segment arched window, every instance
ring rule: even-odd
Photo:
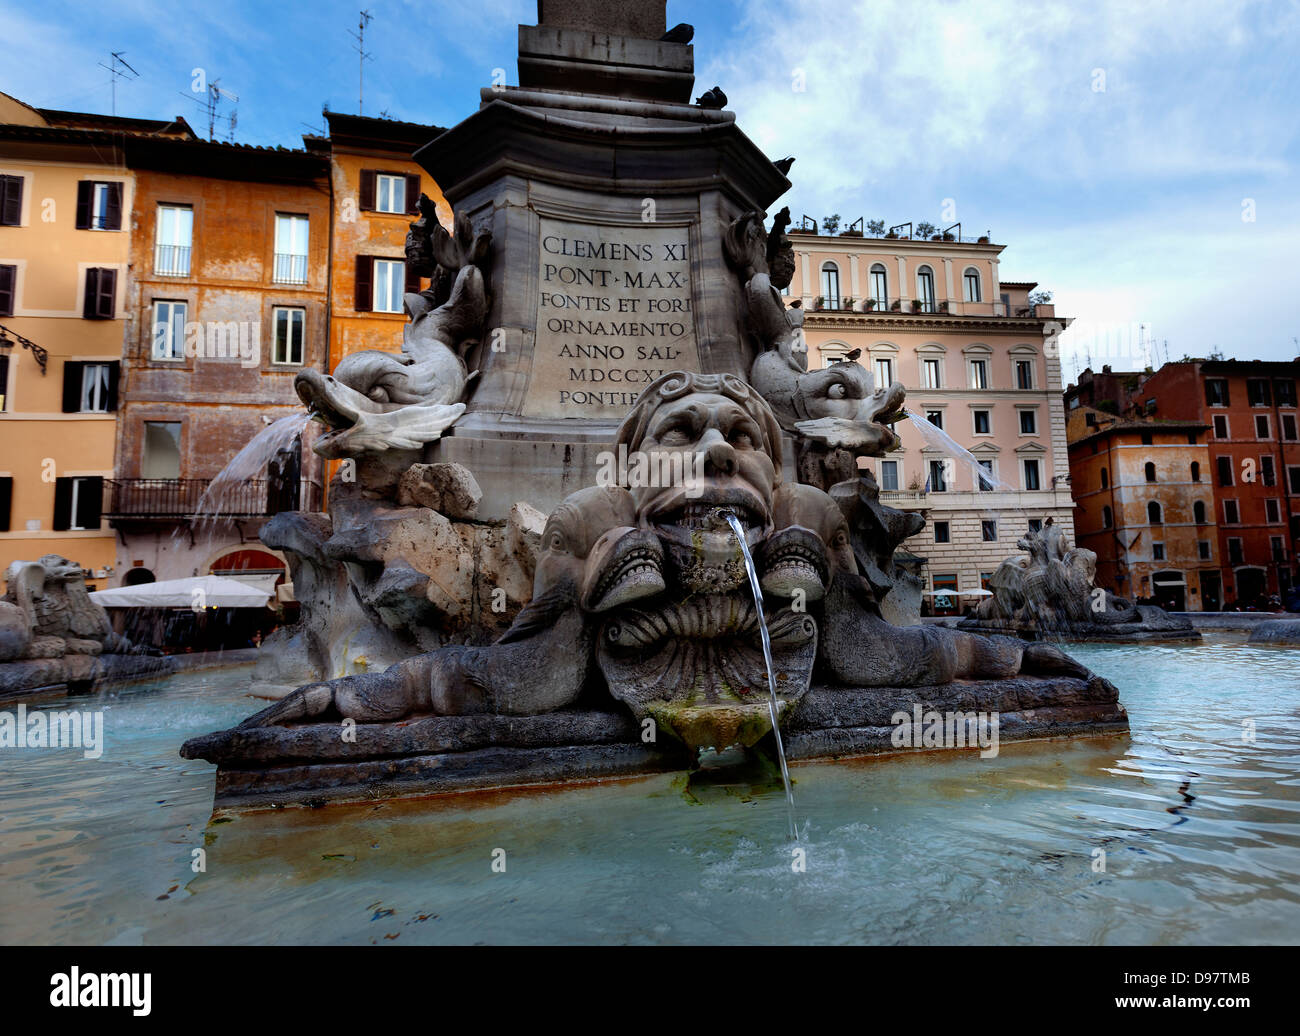
[[[1155,501],[1150,501],[1147,506],[1147,511],[1149,524],[1162,524],[1162,518],[1161,507],[1159,503]]]
[[[887,310],[889,301],[888,296],[888,279],[886,267],[880,263],[874,263],[870,269],[870,299],[875,302],[875,310]]]
[[[1100,473],[1100,484],[1102,489],[1108,488],[1109,482],[1108,469],[1102,466]]]
[[[927,265],[922,265],[917,272],[917,298],[921,304],[921,311],[926,312],[935,312],[935,287],[933,270]]]
[[[821,291],[825,307],[829,309],[838,309],[840,304],[840,291],[839,270],[837,264],[832,261],[826,261],[821,268]]]
[[[1144,464],[1145,480],[1150,483],[1153,483],[1157,481],[1156,470],[1155,464],[1149,461]]]
[[[1196,482],[1200,482],[1200,463],[1193,461],[1190,466],[1191,476],[1191,481]]]
[[[1204,502],[1197,500],[1194,504],[1194,520],[1196,524],[1206,524],[1206,506]]]
[[[1113,523],[1112,520],[1112,509],[1108,506],[1103,506],[1102,513],[1103,528],[1111,528]]]
[[[963,273],[964,302],[982,302],[982,292],[979,272],[973,267],[968,267]]]

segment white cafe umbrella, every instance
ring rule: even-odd
[[[105,608],[154,608],[265,607],[272,594],[268,591],[231,578],[208,575],[121,587],[90,593],[90,599]]]
[[[993,596],[992,592],[985,589],[969,589],[961,591],[961,596]]]

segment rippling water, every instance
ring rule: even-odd
[[[672,775],[561,790],[252,814],[209,824],[214,767],[175,755],[186,736],[236,722],[259,704],[243,695],[248,670],[182,674],[160,686],[48,706],[104,709],[107,749],[95,762],[72,750],[0,750],[0,941],[8,943],[462,943],[466,942],[1181,943],[1296,942],[1300,928],[1300,651],[1256,648],[1223,635],[1200,646],[1072,646],[1071,652],[1117,684],[1131,715],[1132,737],[1004,746],[996,760],[969,754],[929,755],[793,767],[807,871],[794,874],[779,780],[764,786],[692,786]],[[195,848],[206,850],[206,872],[190,870]],[[496,849],[504,850],[505,873],[491,870]]]

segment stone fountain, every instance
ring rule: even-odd
[[[1155,605],[1139,605],[1095,585],[1096,553],[1085,548],[1071,546],[1063,531],[1048,518],[1044,525],[1016,542],[1024,553],[1004,560],[989,580],[993,595],[981,601],[974,615],[958,624],[961,630],[1017,635],[1029,638],[1050,637],[1094,641],[1130,641],[1201,640],[1201,635],[1186,617],[1171,615]]]
[[[70,691],[84,693],[102,685],[164,675],[173,671],[174,660],[154,655],[113,631],[105,610],[89,598],[81,565],[57,555],[45,555],[37,561],[14,561],[5,572],[6,592],[0,600],[0,702],[59,696]]]
[[[217,806],[263,806],[604,778],[693,767],[701,756],[769,745],[775,715],[792,760],[893,750],[898,714],[998,712],[1002,740],[1127,730],[1116,689],[1048,643],[889,621],[914,613],[913,581],[894,564],[896,548],[923,520],[887,507],[857,461],[892,449],[905,395],[902,384],[880,385],[855,361],[808,372],[798,310],[781,301],[795,268],[784,209],[769,228],[764,214],[790,183],[738,128],[717,86],[695,98],[690,26],[665,31],[664,4],[547,0],[537,26],[519,27],[519,86],[484,89],[479,111],[416,153],[456,209],[453,228],[441,228],[426,202],[407,239],[407,257],[432,283],[405,298],[408,321],[400,354],[374,350],[296,379],[303,405],[328,428],[314,448],[341,463],[325,514],[280,514],[261,533],[288,557],[303,623],[268,640],[255,675],[261,693],[282,698],[236,727],[187,741],[181,754],[218,763]],[[757,608],[732,520],[754,560],[763,606]],[[775,702],[769,708],[762,616],[770,645]]]

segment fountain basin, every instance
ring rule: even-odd
[[[388,723],[358,723],[345,740],[339,721],[230,729],[190,739],[181,750],[182,757],[217,763],[214,808],[239,810],[437,795],[472,790],[560,784],[686,770],[695,764],[692,754],[673,741],[643,742],[643,726],[627,714],[595,710],[565,710],[533,716],[421,716]],[[1109,682],[1061,676],[1020,676],[1012,679],[959,681],[932,687],[858,689],[814,684],[783,724],[789,758],[805,760],[945,749],[918,741],[913,749],[896,745],[899,715],[997,714],[999,742],[1128,732],[1128,716]]]

